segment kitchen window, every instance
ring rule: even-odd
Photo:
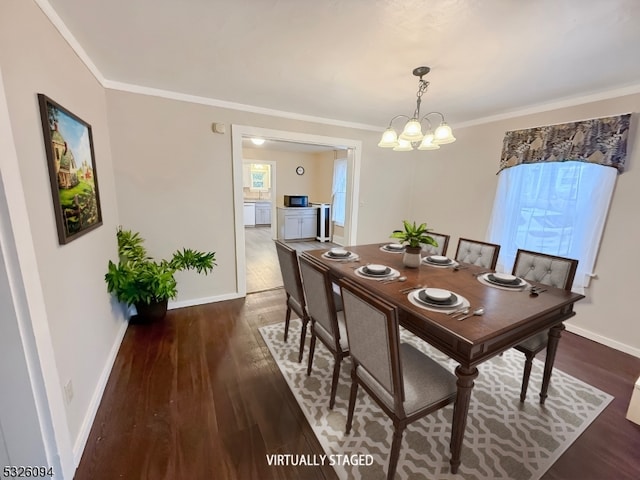
[[[250,164],[250,191],[265,192],[270,189],[270,165],[266,164]]]
[[[333,203],[332,208],[332,221],[338,226],[344,227],[346,211],[346,197],[347,175],[347,158],[334,160],[332,192]]]

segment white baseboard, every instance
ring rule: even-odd
[[[630,346],[609,338],[570,324],[565,323],[567,331],[571,332],[617,350],[631,355],[640,358],[640,349]]]
[[[76,468],[79,464],[99,406],[109,377],[115,361],[118,352],[126,331],[128,324],[127,322],[123,322],[119,330],[104,367],[93,395],[83,422],[73,448],[74,459]]]
[[[233,292],[227,294],[216,296],[199,298],[181,301],[173,302],[169,302],[168,307],[169,310],[174,309],[187,307],[200,305],[210,303],[214,303],[222,301],[235,299],[242,298],[246,295],[241,295],[237,292]]]

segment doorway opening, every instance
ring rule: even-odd
[[[283,286],[273,240],[280,238],[298,250],[328,248],[332,244],[329,232],[324,232],[326,242],[320,242],[308,237],[315,236],[315,225],[311,236],[308,231],[299,238],[292,238],[290,230],[285,231],[283,195],[297,195],[307,197],[313,208],[322,209],[321,205],[332,206],[334,200],[332,190],[334,160],[338,155],[347,159],[346,188],[344,194],[345,212],[343,224],[337,230],[336,243],[343,245],[355,243],[356,233],[361,142],[354,140],[264,129],[255,127],[232,125],[235,206],[237,285],[239,295]],[[252,164],[271,164],[271,176],[268,189],[262,182],[262,191],[251,183],[250,166]],[[263,215],[258,223],[250,224],[259,217],[250,211],[260,204],[264,213],[266,197],[271,211],[270,224],[265,224]],[[266,140],[258,149],[249,141],[256,136]],[[245,208],[248,215],[255,215],[256,219],[245,220]]]

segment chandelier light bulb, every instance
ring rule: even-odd
[[[386,148],[392,148],[398,146],[398,139],[396,131],[393,128],[389,127],[382,135],[380,142],[378,144],[379,147]]]
[[[398,141],[398,145],[393,148],[394,151],[403,151],[401,152],[407,151],[411,151],[413,150],[413,146],[412,146],[410,141],[399,138]]]
[[[447,123],[443,121],[440,125],[435,131],[434,136],[434,143],[441,145],[446,144],[452,143],[456,141],[456,138],[453,136],[451,128]]]
[[[415,118],[414,118],[407,122],[402,133],[399,138],[411,142],[418,142],[422,140],[423,136],[420,122]]]
[[[430,130],[424,137],[421,143],[418,148],[418,150],[436,150],[440,148],[441,147],[437,144],[433,143],[434,137],[434,135]]]

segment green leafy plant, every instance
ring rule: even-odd
[[[437,247],[438,243],[430,236],[426,234],[431,230],[427,228],[427,224],[423,223],[418,226],[414,220],[413,224],[403,219],[404,230],[395,230],[389,237],[399,239],[404,244],[410,247],[419,247],[423,244],[428,244]]]
[[[105,275],[108,292],[113,294],[120,301],[130,305],[142,304],[148,305],[170,299],[174,299],[177,295],[177,283],[174,275],[177,271],[194,270],[200,274],[209,274],[215,265],[215,252],[202,252],[190,249],[184,249],[176,251],[170,260],[155,261],[147,252],[143,244],[144,240],[139,233],[128,230],[124,230],[120,227],[117,232],[119,260],[117,264],[110,260],[108,266],[108,271]]]

